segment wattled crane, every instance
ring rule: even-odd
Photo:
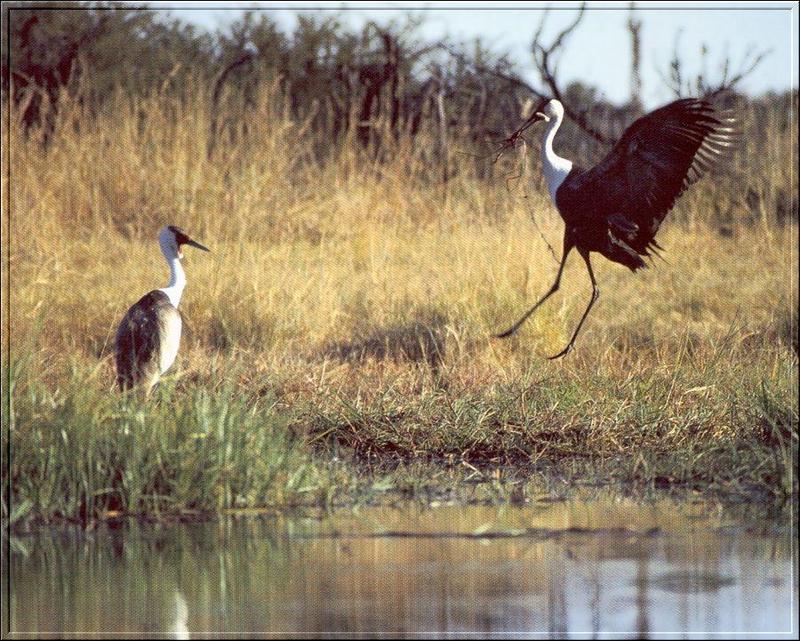
[[[596,252],[635,271],[646,266],[642,258],[663,249],[654,241],[659,226],[678,198],[688,186],[714,167],[734,141],[733,119],[725,116],[706,100],[688,98],[675,101],[636,120],[602,161],[591,169],[583,170],[553,151],[553,140],[563,120],[564,108],[558,100],[544,101],[523,126],[508,139],[507,144],[515,141],[525,129],[535,122],[543,120],[547,123],[542,146],[542,169],[551,199],[565,223],[562,256],[556,279],[550,290],[511,327],[496,337],[503,338],[513,335],[532,313],[558,289],[566,260],[572,249],[576,248],[586,264],[592,286],[592,297],[567,346],[550,359],[560,358],[570,351],[589,312],[600,295],[590,261],[590,252]]]
[[[160,231],[158,239],[161,250],[170,268],[170,281],[166,287],[149,292],[130,308],[122,320],[117,331],[115,343],[115,355],[118,385],[123,391],[141,383],[147,394],[174,362],[178,351],[182,327],[181,315],[177,309],[186,283],[186,277],[180,261],[183,257],[181,245],[189,245],[208,252],[206,247],[188,237],[179,227],[167,226]]]

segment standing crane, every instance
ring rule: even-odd
[[[558,100],[543,101],[525,124],[505,142],[510,145],[532,124],[542,120],[547,123],[542,146],[542,169],[551,199],[565,223],[562,257],[555,281],[550,290],[513,325],[495,337],[504,338],[513,335],[542,303],[558,290],[566,259],[573,248],[577,249],[587,267],[592,286],[591,299],[567,346],[549,359],[557,359],[569,353],[585,320],[600,294],[590,260],[590,252],[596,252],[635,271],[646,266],[642,256],[648,257],[662,249],[654,239],[661,222],[687,187],[715,166],[734,141],[734,118],[726,117],[710,103],[704,100],[689,98],[677,100],[638,119],[629,127],[605,158],[593,168],[584,171],[553,151],[553,140],[564,118],[564,108]]]
[[[166,287],[149,292],[130,308],[122,320],[116,333],[115,352],[117,383],[123,391],[139,384],[143,385],[146,396],[175,360],[179,346],[182,328],[182,321],[178,306],[187,280],[180,261],[183,257],[181,245],[189,245],[208,252],[206,247],[190,238],[179,227],[167,226],[160,231],[158,239],[161,250],[170,268],[170,281]]]

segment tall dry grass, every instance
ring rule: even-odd
[[[754,438],[770,445],[774,430],[796,448],[797,410],[797,230],[794,223],[778,224],[777,207],[793,189],[791,142],[774,127],[757,159],[746,150],[736,156],[727,177],[706,179],[682,198],[658,235],[667,259],[636,275],[599,257],[594,260],[602,294],[571,356],[553,364],[542,358],[564,346],[589,297],[589,281],[579,260],[569,262],[561,289],[512,341],[491,339],[550,286],[558,265],[547,244],[560,251],[561,221],[545,196],[535,152],[517,181],[521,158],[508,156],[495,166],[475,158],[476,147],[452,140],[447,159],[453,178],[442,184],[433,152],[439,142],[434,128],[414,140],[384,136],[379,161],[353,139],[325,147],[325,138],[291,115],[277,87],[264,89],[246,109],[229,96],[221,102],[223,128],[209,157],[210,97],[200,85],[190,100],[159,93],[141,99],[118,94],[96,115],[65,99],[47,147],[12,126],[7,134],[11,164],[2,186],[8,198],[10,304],[8,322],[12,363],[26,362],[16,391],[28,399],[19,434],[59,417],[45,406],[65,402],[58,393],[82,381],[99,396],[112,393],[111,343],[119,318],[143,293],[166,284],[167,270],[155,240],[160,226],[176,223],[213,250],[211,254],[185,252],[188,284],[181,306],[185,319],[184,342],[173,375],[180,389],[217,389],[232,383],[246,399],[274,392],[284,407],[301,411],[294,424],[313,447],[344,445],[360,455],[449,456],[475,451],[474,464],[495,460],[478,452],[487,441],[467,436],[469,424],[514,435],[517,424],[589,425],[592,442],[562,434],[568,452],[581,447],[608,460],[615,438],[621,455],[657,445],[645,435],[673,426],[676,447],[696,439]],[[463,447],[457,451],[444,432],[429,440],[419,428],[437,407],[470,395],[475,404],[452,430]],[[532,461],[557,456],[537,439],[485,448],[516,448]],[[500,396],[517,405],[510,418],[497,408]],[[690,478],[700,464],[683,461],[679,480]],[[664,474],[652,460],[648,479]],[[775,464],[789,476],[787,457]],[[622,440],[626,429],[642,439]],[[627,472],[627,479],[642,473],[641,466]]]
[[[15,126],[8,131],[10,151],[10,253],[13,287],[12,331],[28,332],[38,317],[46,344],[98,356],[127,305],[165,280],[165,268],[154,240],[160,226],[177,223],[215,249],[213,256],[188,256],[189,286],[183,309],[201,347],[236,347],[268,352],[287,346],[305,349],[350,337],[354,330],[403,321],[432,308],[445,315],[458,336],[479,343],[551,282],[556,264],[544,241],[560,251],[561,223],[542,188],[535,151],[521,180],[505,181],[517,168],[518,158],[506,157],[486,180],[475,177],[474,147],[454,141],[448,162],[457,175],[443,186],[425,155],[436,143],[434,130],[413,141],[385,136],[382,164],[350,139],[319,156],[320,136],[292,117],[277,87],[264,88],[255,104],[244,107],[229,101],[213,155],[207,159],[211,100],[201,84],[190,102],[160,93],[137,99],[118,94],[95,116],[65,97],[49,147],[43,149],[35,135],[25,140]],[[733,213],[737,222],[761,215],[755,225],[717,232],[713,211],[745,204],[746,194],[717,193],[729,177],[705,180],[681,200],[662,231],[668,261],[636,278],[598,258],[603,299],[592,319],[586,344],[605,342],[597,332],[617,331],[624,325],[669,332],[671,326],[696,328],[699,332],[724,331],[735,315],[749,321],[784,322],[797,281],[789,277],[797,264],[793,244],[794,228],[775,225],[773,192],[791,187],[791,140],[768,131],[767,157],[751,158],[748,148],[734,158],[731,171],[741,189],[764,193],[756,209]],[[569,313],[584,304],[586,281],[579,264],[565,281],[576,285],[550,304],[525,336],[558,342],[567,330]]]

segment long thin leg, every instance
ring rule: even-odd
[[[591,266],[589,252],[579,248],[579,253],[586,263],[591,281],[592,287],[592,295],[589,303],[567,346],[560,353],[548,358],[552,360],[565,356],[572,350],[574,343],[581,328],[590,311],[600,294],[600,292]]]
[[[514,334],[519,328],[534,312],[537,308],[559,289],[562,274],[568,255],[574,246],[565,236],[563,249],[562,258],[556,278],[555,282],[549,291],[534,305],[512,326],[505,331],[495,336],[497,338],[505,338]]]

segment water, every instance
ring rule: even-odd
[[[42,636],[74,633],[169,634],[176,638],[211,632],[269,635],[383,634],[410,636],[425,634],[528,636],[536,633],[584,637],[604,632],[644,636],[666,633],[693,636],[766,633],[796,637],[797,572],[793,570],[791,534],[739,524],[705,506],[665,501],[644,505],[623,499],[541,503],[522,507],[370,508],[323,517],[269,516],[224,519],[218,522],[163,526],[128,525],[89,533],[53,531],[13,541],[11,556],[11,631]]]

